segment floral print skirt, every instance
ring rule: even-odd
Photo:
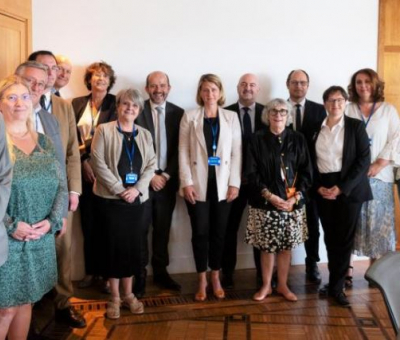
[[[270,253],[277,253],[284,250],[290,250],[305,242],[308,237],[308,233],[305,208],[292,210],[292,212],[288,212],[260,209],[249,206],[249,212],[245,237],[245,243],[249,244],[263,251]]]

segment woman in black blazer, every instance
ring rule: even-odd
[[[85,278],[79,284],[79,288],[85,288],[90,286],[93,281],[93,276],[99,274],[99,269],[97,244],[96,233],[94,222],[94,205],[93,185],[95,178],[90,162],[90,150],[92,138],[96,127],[100,124],[116,120],[116,99],[115,95],[108,93],[115,83],[116,79],[115,73],[111,66],[104,62],[95,62],[87,67],[84,77],[84,82],[87,88],[91,93],[85,96],[72,99],[72,104],[75,114],[77,125],[77,133],[81,157],[82,169],[82,194],[80,198],[81,224],[84,237]]]
[[[338,86],[332,86],[323,93],[324,105],[328,115],[315,135],[315,147],[311,152],[316,174],[314,184],[320,217],[325,236],[325,242],[328,256],[329,284],[320,290],[320,294],[326,294],[334,298],[337,303],[343,306],[350,305],[343,291],[345,278],[353,246],[357,220],[359,216],[362,203],[372,199],[372,194],[367,176],[370,160],[369,140],[364,125],[361,121],[347,117],[344,113],[348,96],[344,89]]]

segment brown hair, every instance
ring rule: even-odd
[[[372,99],[376,102],[380,102],[384,101],[384,82],[380,78],[378,74],[373,70],[369,68],[361,69],[354,73],[348,86],[349,97],[349,101],[354,103],[358,103],[360,98],[356,90],[356,79],[359,74],[364,74],[368,76],[371,80],[372,86]]]
[[[107,92],[109,92],[115,83],[116,79],[115,73],[113,69],[110,65],[103,61],[99,61],[101,62],[95,62],[88,66],[85,72],[84,78],[84,82],[88,90],[91,91],[91,80],[94,73],[99,72],[104,72],[105,75],[109,77],[109,85],[107,89]]]

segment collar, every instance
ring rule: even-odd
[[[247,107],[252,111],[253,111],[254,113],[256,104],[255,101],[252,105],[248,106],[242,105],[238,100],[239,109],[241,110],[245,107]]]
[[[288,100],[289,102],[293,107],[295,109],[297,104],[300,104],[301,106],[302,109],[305,105],[306,99],[305,97],[302,101],[298,102],[295,102],[289,98]]]
[[[336,126],[340,127],[344,127],[344,123],[345,115],[344,113],[338,123],[333,126],[333,128],[338,127]],[[324,120],[321,126],[322,127],[327,127],[327,123],[326,125],[328,119],[328,115]]]
[[[150,99],[149,101],[152,112],[154,110],[156,110],[156,107],[162,107],[165,113],[166,107],[166,101],[165,101],[161,104],[160,105],[158,104],[153,103]]]

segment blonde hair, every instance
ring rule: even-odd
[[[17,75],[12,75],[7,77],[0,81],[0,100],[2,100],[5,92],[13,86],[20,85],[25,86],[28,91],[31,95],[30,87],[23,78]],[[31,117],[33,108],[31,102],[30,109],[30,113],[28,116],[26,123],[27,129],[32,138],[38,146],[38,140],[37,135],[34,129],[33,124]],[[14,163],[15,162],[14,143],[10,135],[7,131],[7,124],[5,121],[6,131],[6,137],[8,149],[11,161]]]
[[[220,91],[220,97],[217,103],[219,106],[223,106],[225,102],[225,92],[222,83],[221,79],[216,75],[214,74],[205,74],[203,75],[202,75],[199,81],[197,89],[196,100],[197,104],[201,106],[204,106],[204,102],[202,98],[201,97],[201,90],[203,83],[208,82],[212,83],[216,85]]]

